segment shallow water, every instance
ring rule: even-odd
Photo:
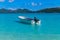
[[[11,14],[2,14],[1,12],[0,17],[0,40],[60,40],[60,14],[58,13],[52,13],[54,14],[50,13],[52,14],[48,13],[49,14],[44,13],[38,14],[40,13],[34,13],[36,14],[32,13],[21,13],[13,14],[15,13]],[[18,18],[18,16],[25,16],[30,18],[34,18],[35,15],[38,19],[42,20],[41,21],[41,24],[39,25],[34,25],[22,23],[18,22],[20,21]]]

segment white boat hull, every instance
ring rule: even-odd
[[[18,17],[20,20],[20,22],[28,23],[32,24],[39,24],[42,22],[40,20],[36,23],[35,22],[33,19],[24,17],[25,16],[18,16]]]

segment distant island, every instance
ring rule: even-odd
[[[1,10],[0,8],[0,13],[60,13],[60,8],[48,8],[40,10],[34,11],[27,9],[15,9],[17,10],[6,9],[2,8]]]
[[[60,8],[48,8],[44,9],[36,11],[38,13],[60,13]]]
[[[1,10],[0,8],[0,13],[33,13],[33,11],[26,9],[18,9],[14,10],[10,9],[6,9],[2,8]]]

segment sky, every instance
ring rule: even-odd
[[[0,8],[13,9],[21,8],[22,9],[27,9],[34,10],[38,10],[48,8],[56,7],[60,7],[60,0],[0,0]]]

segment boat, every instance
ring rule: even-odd
[[[40,24],[41,22],[41,20],[40,20],[36,23],[35,23],[34,19],[22,16],[18,16],[18,17],[20,20],[20,22],[28,23],[32,24]]]

